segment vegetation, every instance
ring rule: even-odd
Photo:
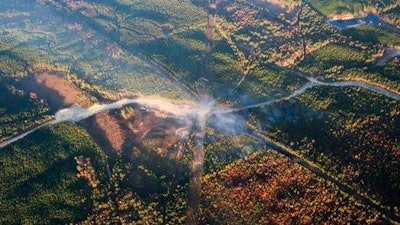
[[[371,8],[375,8],[379,10],[382,10],[396,6],[398,2],[395,0],[385,0],[381,1],[371,0],[358,0],[354,1],[342,0],[338,1],[320,0],[312,0],[311,2],[312,6],[316,8],[320,12],[326,16],[334,14],[346,14],[344,13],[358,14],[363,11]]]
[[[239,137],[227,138],[220,138],[213,143],[206,146],[205,151],[205,166],[204,164],[206,174],[212,174],[219,171],[223,169],[228,165],[238,160],[245,158],[256,150],[258,146],[254,143],[250,137],[246,136],[237,136]],[[215,138],[217,137],[209,137],[209,139]]]
[[[207,224],[390,224],[385,216],[369,205],[364,205],[350,193],[345,194],[318,174],[271,150],[263,148],[251,129],[256,129],[278,145],[283,145],[345,186],[364,196],[396,217],[400,218],[400,160],[399,156],[400,110],[398,102],[359,87],[331,87],[317,85],[293,99],[284,99],[267,106],[236,112],[235,119],[243,115],[243,121],[234,121],[242,133],[234,132],[227,134],[214,128],[213,115],[209,114],[204,146],[204,165],[193,154],[198,136],[183,128],[192,115],[180,120],[132,104],[122,109],[101,113],[80,123],[83,128],[67,123],[48,126],[7,147],[0,149],[0,224],[185,224],[193,200],[191,180],[199,178],[196,169],[203,172],[199,222]],[[39,0],[35,1],[7,0],[0,3],[0,142],[46,122],[58,108],[77,103],[86,107],[128,96],[153,95],[182,100],[184,92],[194,92],[216,102],[216,108],[239,107],[289,96],[308,82],[308,76],[329,82],[340,80],[361,81],[400,94],[400,69],[398,57],[378,64],[382,56],[396,51],[388,48],[400,45],[398,27],[386,25],[368,25],[340,30],[327,23],[327,17],[339,14],[351,16],[369,12],[379,13],[382,18],[395,25],[399,23],[399,7],[394,0],[337,1],[317,0],[304,1],[294,0],[226,0],[213,4],[204,0]],[[62,104],[53,105],[54,98]]]
[[[368,56],[367,56],[366,52],[360,49],[335,44],[331,44],[324,47],[314,52],[307,57],[309,57],[306,61],[302,62],[299,66],[302,70],[307,72],[311,74],[315,74],[322,75],[326,73],[331,73],[335,72],[337,73],[345,69],[365,66],[365,62]]]
[[[253,154],[246,159],[237,161],[227,166],[223,169],[206,176],[204,182],[202,208],[202,223],[207,224],[318,224],[327,223],[331,224],[360,223],[383,224],[385,220],[375,211],[357,203],[350,197],[342,194],[332,185],[320,179],[305,169],[283,157],[266,149],[266,153]]]
[[[91,190],[86,181],[77,177],[77,170],[74,157],[81,156],[90,159],[96,169],[98,178],[104,177],[103,166],[98,147],[93,143],[85,131],[72,124],[65,123],[44,128],[30,135],[23,140],[0,150],[0,163],[2,167],[0,175],[2,182],[0,186],[1,197],[0,224],[58,224],[82,221],[90,211],[90,196]]]
[[[338,179],[352,186],[356,190],[366,194],[385,207],[389,207],[394,213],[399,214],[398,207],[398,199],[393,198],[392,193],[400,193],[398,181],[399,173],[395,170],[400,164],[400,159],[398,155],[398,148],[399,144],[396,135],[398,131],[398,104],[376,94],[370,94],[358,88],[344,88],[340,89],[324,87],[325,88],[316,88],[306,93],[298,99],[301,103],[283,103],[273,110],[272,119],[262,128],[273,138],[290,146],[307,158],[322,166],[324,170]],[[264,114],[271,115],[271,110],[256,113],[262,119]],[[263,118],[261,124],[267,123]]]
[[[202,56],[204,49],[205,34],[203,30],[198,29],[173,35],[168,39],[156,39],[139,46],[141,51],[145,52],[147,55],[151,55],[157,60],[165,64],[171,71],[176,71],[176,75],[179,80],[184,83],[190,85],[191,88],[195,89],[198,84],[203,68],[203,60]]]
[[[337,79],[344,80],[360,80],[369,83],[375,84],[378,86],[385,87],[395,93],[400,93],[400,86],[398,80],[400,76],[399,72],[399,66],[394,64],[390,64],[382,67],[372,67],[364,70],[362,69],[353,69],[347,70],[342,74],[333,76]]]
[[[375,44],[373,45],[381,44],[385,46],[395,46],[400,45],[400,41],[397,34],[390,32],[387,31],[383,29],[368,25],[369,26],[360,26],[355,28],[351,28],[343,31],[343,34],[350,37],[354,40],[370,43]]]
[[[10,75],[16,75],[25,72],[26,68],[26,66],[24,62],[17,56],[13,55],[13,52],[5,51],[4,50],[0,56],[1,65],[0,63],[1,72],[3,75],[2,77],[7,74]]]
[[[109,182],[104,183],[94,189],[91,196],[92,204],[91,214],[79,224],[142,224],[148,223],[155,224],[183,224],[185,220],[186,200],[186,194],[187,186],[178,184],[171,185],[170,181],[163,176],[159,177],[152,169],[142,165],[138,167],[139,171],[129,171],[129,163],[124,162],[119,159],[112,169],[112,176]],[[149,186],[152,190],[145,191],[132,188],[132,185],[138,184],[139,179],[147,185],[153,184],[157,186]],[[162,187],[172,187],[167,192],[163,192],[156,187]],[[136,181],[130,181],[129,176],[135,176]]]
[[[173,27],[174,33],[188,30],[191,26],[195,26],[201,21],[205,20],[206,14],[203,9],[195,6],[186,0],[182,1],[174,0],[167,2],[156,0],[147,1],[145,0],[140,0],[135,2],[127,1],[103,1],[99,4],[98,1],[89,1],[82,7],[73,7],[74,3],[69,3],[71,8],[80,10],[85,15],[89,16],[103,26],[110,29],[119,39],[128,44],[135,44],[151,40],[155,38],[159,38],[165,36],[161,29],[164,25],[169,24]]]
[[[46,102],[44,100],[37,98],[36,94],[34,93],[25,92],[18,84],[18,79],[27,73],[27,66],[26,62],[13,52],[8,50],[0,52],[0,141],[15,135],[30,128],[36,124],[40,123],[48,119],[49,113],[49,109]],[[0,43],[0,46],[5,46],[5,43]]]
[[[52,7],[53,1],[41,1],[37,3],[31,1],[18,4],[1,3],[0,8],[5,10],[4,15],[0,17],[0,28],[5,32],[1,40],[5,50],[20,58],[28,66],[43,63],[51,65],[61,65],[67,68],[82,79],[91,84],[95,84],[109,91],[124,91],[133,94],[159,95],[176,98],[182,95],[167,78],[161,77],[147,64],[113,41],[114,39],[104,35],[81,20],[75,19],[66,20],[68,13],[56,7]],[[48,12],[55,9],[57,13]]]
[[[27,93],[20,89],[15,86],[14,82],[9,82],[12,84],[7,84],[8,82],[4,79],[0,84],[0,141],[7,139],[29,129],[34,126],[43,122],[50,118],[49,109],[46,103],[42,100],[37,98],[33,93],[31,94]]]
[[[242,93],[248,92],[250,96],[251,95],[255,96],[254,98],[260,101],[267,98],[278,98],[287,95],[297,89],[305,83],[305,79],[298,76],[289,70],[279,69],[272,66],[264,65],[260,65],[250,72],[247,79],[238,90]],[[246,101],[242,103],[249,104]]]
[[[305,55],[330,43],[340,41],[340,36],[335,29],[325,22],[325,18],[321,16],[306,4],[302,4],[292,9],[289,13],[284,11],[275,10],[271,10],[264,4],[243,3],[242,1],[228,1],[222,7],[220,26],[217,26],[219,32],[223,34],[225,38],[232,39],[232,45],[237,46],[231,48],[240,50],[245,54],[247,59],[254,57],[280,66],[289,67],[293,66],[296,62],[303,59]]]
[[[385,14],[387,16],[392,20],[394,24],[398,27],[400,26],[400,6],[396,6],[391,9],[386,11]]]

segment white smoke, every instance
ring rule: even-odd
[[[175,116],[179,117],[186,116],[195,112],[195,107],[191,105],[184,104],[176,105],[159,99],[145,98],[136,98],[134,99],[124,99],[113,103],[101,105],[96,104],[89,108],[85,109],[80,106],[75,104],[68,108],[60,110],[55,114],[55,120],[51,123],[55,124],[64,121],[77,122],[102,112],[123,107],[130,104],[139,104],[152,110],[155,110],[166,114]]]
[[[363,88],[375,92],[392,99],[399,101],[400,95],[380,87],[360,81],[340,81],[328,83],[320,81],[314,78],[308,77],[309,82],[298,89],[288,96],[242,107],[221,109],[214,109],[215,101],[187,104],[175,104],[159,99],[140,97],[133,99],[124,99],[113,103],[101,105],[94,105],[87,109],[75,104],[69,108],[63,109],[59,111],[55,114],[55,119],[18,136],[4,142],[0,144],[0,148],[4,147],[22,138],[40,128],[47,125],[59,123],[64,121],[77,122],[92,116],[98,113],[113,109],[117,109],[130,104],[138,104],[151,110],[163,113],[167,115],[186,120],[187,126],[176,131],[177,135],[183,139],[186,139],[190,133],[190,128],[196,124],[201,126],[202,131],[207,125],[212,127],[222,135],[234,135],[246,132],[246,122],[244,118],[234,113],[248,109],[266,106],[285,100],[297,97],[309,89],[319,85],[322,86],[345,87],[354,86]]]

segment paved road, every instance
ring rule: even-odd
[[[294,98],[302,94],[309,89],[318,86],[346,87],[360,87],[380,94],[387,97],[395,100],[400,101],[400,95],[384,88],[371,84],[361,81],[348,81],[326,82],[322,82],[315,78],[311,77],[302,76],[310,81],[289,95],[281,98],[269,100],[264,102],[236,108],[231,108],[219,110],[214,113],[220,114],[236,112],[241,111],[248,109],[266,106],[277,103],[277,102]]]
[[[85,119],[102,112],[123,107],[129,104],[139,104],[150,109],[172,116],[177,117],[185,117],[189,115],[194,114],[201,110],[200,106],[184,104],[175,104],[158,99],[142,97],[140,97],[133,99],[124,99],[113,102],[108,104],[98,105],[94,105],[87,109],[83,108],[78,105],[72,105],[71,107],[59,110],[55,115],[55,119],[44,123],[30,130],[15,137],[0,143],[0,149],[19,140],[23,138],[37,130],[45,126],[62,122],[67,121],[73,122],[77,122]]]
[[[395,57],[400,56],[400,48],[398,47],[396,48],[387,48],[385,51],[385,55],[377,61],[377,66],[381,66],[388,62],[390,60],[394,58]]]
[[[0,143],[0,148],[3,148],[21,139],[22,139],[28,135],[36,131],[41,128],[53,123],[54,120],[50,120],[52,121],[48,121],[26,132],[17,136]]]

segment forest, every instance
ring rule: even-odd
[[[400,82],[400,6],[397,0],[332,1],[322,0],[130,0],[52,0],[18,1],[4,0],[0,4],[0,224],[283,224],[400,224]],[[142,99],[162,104],[157,108],[137,102],[100,112],[79,121],[58,122],[56,111],[80,106],[82,110],[92,110],[125,99]],[[336,27],[331,21],[360,20],[370,14],[376,16],[378,23],[361,23],[349,28]],[[165,113],[166,107],[171,107],[179,113]]]

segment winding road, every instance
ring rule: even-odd
[[[194,157],[192,170],[194,172],[192,185],[191,189],[196,190],[189,201],[198,201],[197,198],[201,192],[201,180],[195,179],[201,177],[202,169],[202,162],[204,155],[203,149],[205,132],[205,128],[207,120],[207,115],[214,114],[228,114],[248,109],[267,106],[282,101],[294,98],[302,94],[312,87],[319,86],[344,87],[360,87],[375,92],[400,102],[400,95],[384,88],[361,81],[346,81],[324,82],[312,77],[301,75],[309,81],[301,87],[285,97],[270,100],[256,104],[235,108],[230,108],[213,111],[203,111],[201,107],[197,107],[199,96],[187,86],[178,80],[175,75],[157,62],[138,53],[134,55],[136,56],[146,63],[158,73],[163,76],[167,77],[185,93],[189,97],[197,103],[193,105],[177,105],[157,99],[142,98],[132,99],[125,99],[112,103],[104,105],[96,105],[86,109],[76,105],[66,109],[61,110],[55,114],[55,119],[42,124],[24,133],[6,141],[0,143],[0,148],[3,148],[23,138],[41,128],[45,126],[65,121],[77,122],[101,112],[122,107],[128,104],[136,103],[152,109],[176,116],[181,117],[189,115],[196,115],[197,124],[195,137],[194,141],[196,146]],[[275,150],[292,159],[315,174],[336,185],[342,191],[354,197],[361,202],[370,205],[379,211],[383,213],[389,218],[396,221],[400,221],[400,218],[389,211],[381,207],[367,197],[359,194],[350,187],[340,182],[306,160],[297,156],[283,147],[278,143],[273,142],[259,133],[253,128],[249,131],[249,135],[255,138],[270,148]],[[71,10],[65,6],[69,13],[77,16],[106,37],[109,37],[113,42],[118,44],[124,49],[131,49],[120,41],[110,37],[110,34],[97,24],[80,13]],[[196,202],[192,205],[200,205]],[[193,215],[198,214],[194,210]]]
[[[385,55],[377,61],[377,66],[381,66],[388,62],[390,60],[396,57],[400,56],[400,47],[397,47],[393,48],[387,48],[385,51]]]
[[[318,86],[346,87],[360,87],[377,93],[387,97],[395,100],[400,101],[400,94],[398,94],[386,89],[375,85],[360,81],[347,81],[325,82],[319,81],[317,78],[301,76],[306,78],[309,82],[293,92],[293,93],[285,97],[274,99],[259,103],[241,107],[224,109],[216,111],[215,113],[220,114],[236,112],[241,111],[248,109],[266,106],[276,103],[280,101],[291,99],[296,97],[302,94],[309,89]]]
[[[193,205],[200,205],[198,197],[201,192],[201,181],[196,177],[201,177],[202,171],[201,166],[204,152],[202,151],[204,143],[205,129],[207,121],[207,117],[212,114],[221,114],[219,115],[234,113],[242,110],[266,106],[285,100],[295,98],[311,88],[318,86],[347,87],[351,86],[360,87],[375,92],[392,99],[400,101],[400,95],[383,88],[374,85],[359,81],[351,81],[323,82],[311,77],[306,77],[309,82],[293,92],[288,96],[238,108],[231,108],[213,111],[210,104],[187,104],[178,105],[158,99],[147,98],[125,99],[105,105],[95,105],[87,109],[74,105],[69,108],[58,111],[55,115],[55,119],[42,124],[27,132],[6,141],[0,143],[0,148],[3,148],[23,138],[41,128],[45,126],[65,121],[77,122],[101,112],[122,107],[128,104],[139,104],[154,110],[179,117],[185,117],[196,118],[196,122],[195,148],[194,161],[192,170],[195,176],[192,176],[191,189],[194,191],[189,199]],[[336,185],[342,191],[352,196],[359,201],[369,205],[381,212],[388,218],[394,221],[400,221],[400,218],[388,210],[380,206],[368,197],[361,195],[348,186],[342,183],[312,164],[306,160],[301,158],[289,151],[279,143],[273,142],[260,134],[253,128],[249,131],[249,135],[257,139],[270,148],[275,150],[292,159],[318,176]],[[192,211],[188,211],[188,216],[192,216],[192,221],[196,221],[195,217],[198,213],[195,207]]]
[[[212,107],[208,104],[175,104],[158,99],[142,97],[144,98],[139,97],[135,99],[124,99],[105,105],[95,105],[87,109],[82,108],[78,105],[74,105],[69,108],[63,109],[57,112],[54,120],[46,122],[30,130],[15,137],[0,143],[0,149],[23,138],[31,133],[45,126],[65,121],[76,122],[85,119],[98,113],[122,107],[129,104],[139,104],[148,108],[171,115],[178,116],[184,116],[197,114],[205,109],[209,110],[208,114],[225,114],[232,113],[254,108],[267,106],[278,102],[294,98],[302,94],[309,89],[318,86],[347,87],[360,87],[375,92],[392,99],[400,101],[400,95],[384,88],[360,81],[348,81],[326,82],[319,81],[318,79],[310,77],[305,77],[310,81],[289,95],[288,96],[242,107],[221,109],[220,110],[212,111],[208,108]]]

